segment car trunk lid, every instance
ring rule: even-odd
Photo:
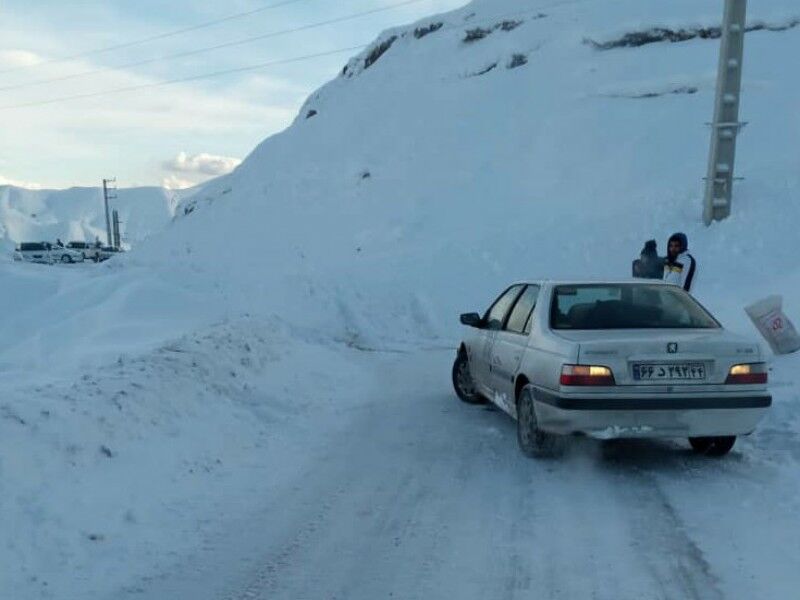
[[[621,330],[559,331],[561,337],[579,343],[579,364],[607,366],[612,369],[617,385],[640,386],[723,384],[731,364],[738,362],[753,362],[758,360],[758,350],[756,346],[722,329],[704,329],[700,330]]]

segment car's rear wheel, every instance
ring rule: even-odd
[[[517,434],[519,447],[526,456],[533,458],[543,458],[552,457],[556,454],[558,449],[556,436],[541,430],[539,427],[534,405],[533,390],[531,386],[526,386],[521,390],[517,405]]]
[[[61,262],[64,263],[69,263],[73,262],[71,256],[66,254],[61,257]]]
[[[478,391],[470,371],[469,361],[466,353],[463,349],[459,351],[452,370],[452,379],[454,388],[457,395],[462,401],[471,404],[483,404],[486,400]]]
[[[690,437],[689,442],[693,450],[698,453],[709,456],[722,456],[728,453],[733,447],[736,440],[736,436],[720,436],[718,437]]]

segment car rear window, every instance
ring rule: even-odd
[[[19,245],[20,251],[45,251],[45,246],[41,243],[22,243]]]
[[[698,303],[688,294],[675,286],[644,284],[587,284],[581,285],[559,286],[555,287],[551,308],[551,329],[589,330],[608,329],[715,329],[720,327],[719,323]]]

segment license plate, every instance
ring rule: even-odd
[[[639,381],[658,381],[691,380],[702,380],[706,379],[705,366],[703,363],[680,363],[676,364],[633,364],[633,379]]]

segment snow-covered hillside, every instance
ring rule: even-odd
[[[262,143],[234,173],[207,187],[196,211],[164,233],[191,263],[198,262],[228,288],[264,289],[257,306],[300,311],[321,315],[320,297],[297,293],[299,283],[332,288],[326,296],[353,306],[341,320],[369,336],[378,324],[389,335],[403,332],[452,333],[455,311],[482,306],[492,291],[519,276],[605,276],[627,274],[631,260],[648,237],[658,238],[662,253],[670,232],[685,229],[702,266],[698,293],[737,321],[742,303],[759,295],[754,279],[775,290],[798,278],[794,259],[795,207],[799,186],[796,108],[800,87],[778,57],[794,55],[798,43],[800,10],[792,2],[752,2],[750,24],[771,28],[748,34],[742,118],[750,123],[739,140],[738,173],[746,179],[737,186],[734,217],[707,230],[701,223],[700,213],[719,41],[692,36],[720,22],[718,1],[617,2],[613,11],[601,2],[553,3],[491,0],[473,2],[468,8],[387,32],[346,66],[342,75],[311,96],[290,129]],[[215,235],[235,234],[260,251],[246,254],[239,245],[220,250],[201,241],[213,231]],[[641,46],[602,50],[596,46],[647,34]],[[140,257],[159,256],[165,243],[156,239]],[[656,41],[670,32],[682,33],[683,42]],[[763,256],[780,269],[764,269]],[[227,266],[244,261],[242,270]]]
[[[461,514],[467,523],[491,511],[527,507],[525,494],[510,505],[469,487],[473,452],[489,450],[494,460],[479,462],[488,487],[496,483],[487,473],[497,471],[503,485],[529,485],[532,470],[564,504],[546,508],[580,537],[581,558],[600,573],[630,572],[639,553],[646,558],[651,577],[626,579],[619,589],[598,593],[587,577],[563,582],[553,597],[786,597],[797,583],[798,356],[775,358],[772,377],[776,406],[760,431],[736,447],[731,467],[709,467],[635,446],[621,471],[597,464],[591,452],[566,467],[566,492],[543,466],[519,465],[510,432],[500,419],[453,416],[475,440],[446,446],[432,441],[443,430],[412,425],[453,409],[447,393],[447,357],[435,349],[455,347],[459,312],[482,309],[511,280],[525,277],[625,277],[644,240],[658,238],[661,253],[672,231],[685,230],[699,265],[696,294],[731,330],[756,335],[742,311],[743,305],[773,292],[785,295],[785,309],[800,322],[800,267],[794,242],[800,220],[800,84],[786,59],[800,53],[800,9],[790,0],[752,0],[733,217],[705,229],[700,216],[719,43],[715,39],[722,4],[716,0],[474,0],[465,8],[386,32],[310,98],[290,128],[266,140],[234,171],[177,207],[179,217],[124,258],[90,272],[0,266],[0,286],[8,291],[0,318],[0,556],[9,576],[0,579],[0,597],[378,597],[374,579],[349,594],[343,573],[363,573],[357,560],[329,539],[322,548],[348,568],[308,580],[289,559],[301,551],[318,560],[322,551],[311,548],[317,526],[335,521],[345,489],[324,475],[332,454],[381,474],[382,485],[407,485],[394,496],[383,488],[380,507],[343,508],[341,515],[366,520],[375,529],[354,530],[376,539],[401,539],[421,518],[426,523]],[[443,541],[517,549],[509,596],[533,589],[518,566],[530,557],[512,513],[459,539],[459,523],[426,540],[425,553],[401,552],[428,585],[446,588],[435,576],[509,565],[442,563]],[[311,523],[264,509],[264,533],[250,533],[246,516],[258,503],[253,494],[299,500]],[[231,573],[191,580],[208,556],[223,558]],[[496,597],[496,589],[460,577],[459,597]],[[394,483],[372,452],[401,457],[403,477]],[[689,553],[677,577],[657,560],[657,552]],[[415,493],[442,501],[432,515],[412,509]],[[434,450],[422,466],[411,464],[404,443]],[[221,542],[213,534],[235,522],[246,540]],[[257,591],[222,594],[238,573]],[[274,570],[295,568],[297,587],[282,587]],[[240,548],[256,551],[259,540],[275,551],[264,564]],[[580,479],[614,499],[597,507]],[[479,503],[464,508],[451,490],[476,493]],[[380,416],[384,409],[397,418],[407,442]],[[346,429],[347,453],[337,452],[333,432]],[[369,433],[345,427],[358,421],[383,428]],[[313,479],[312,490],[331,496],[305,497],[297,491]],[[404,510],[397,519],[371,516],[374,510]],[[444,597],[422,587],[404,597]],[[426,401],[404,404],[403,386]],[[651,540],[642,534],[657,519]]]
[[[22,241],[53,241],[58,238],[64,240],[93,241],[97,235],[105,242],[106,236],[105,215],[101,188],[73,188],[65,190],[35,190],[10,186],[0,186],[0,243],[5,250]],[[112,208],[119,211],[123,238],[128,243],[135,244],[162,227],[172,218],[177,200],[171,192],[162,188],[146,187],[123,189],[113,192],[118,197],[112,201]]]

